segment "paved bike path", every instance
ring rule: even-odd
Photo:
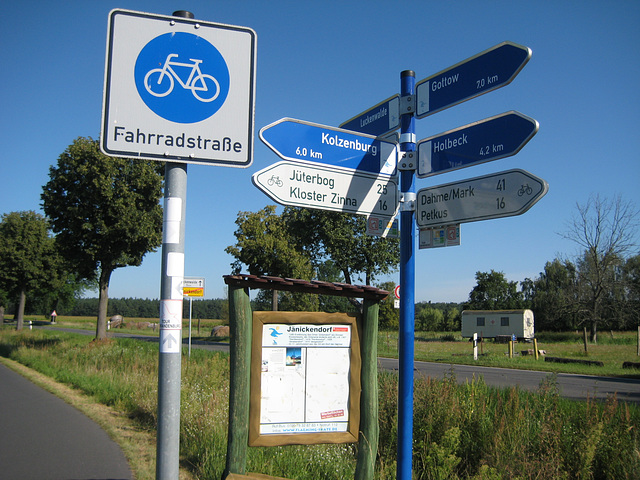
[[[61,399],[39,387],[4,365],[0,364],[0,479],[39,480],[87,480],[91,479],[108,480],[132,480],[133,476],[123,452],[95,422]]]

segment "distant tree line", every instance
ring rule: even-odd
[[[160,301],[156,299],[122,298],[110,298],[107,313],[108,317],[115,315],[121,315],[126,318],[137,318],[158,319]],[[192,318],[209,319],[228,319],[228,303],[226,299],[193,299],[192,304]],[[58,315],[93,317],[97,315],[99,304],[99,298],[83,298],[75,300],[72,306],[57,310]],[[183,305],[183,318],[189,318],[189,300],[184,300]]]

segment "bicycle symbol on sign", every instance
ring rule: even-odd
[[[273,175],[272,177],[267,180],[267,182],[269,186],[273,186],[275,182],[275,184],[279,187],[282,187],[283,183],[278,176]]]
[[[150,70],[146,75],[144,79],[144,84],[147,91],[152,95],[158,97],[164,97],[168,95],[173,91],[176,79],[181,87],[191,91],[195,98],[202,102],[210,102],[216,99],[220,93],[220,86],[218,81],[211,75],[202,73],[199,66],[204,60],[190,59],[193,63],[184,63],[171,60],[180,55],[176,54],[169,54],[166,59],[163,67]],[[179,67],[190,67],[191,70],[185,83],[172,67],[174,66]]]
[[[521,187],[518,191],[518,196],[521,196],[525,194],[530,195],[532,194],[532,187],[531,187],[527,184],[525,184],[521,186]]]

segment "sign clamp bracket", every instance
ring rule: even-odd
[[[401,152],[402,154],[397,166],[398,170],[403,171],[415,171],[417,168],[417,151],[409,151],[407,152]]]
[[[400,97],[399,108],[400,106],[400,115],[412,113],[415,113],[416,109],[416,95],[406,95]]]
[[[400,192],[399,198],[400,206],[400,212],[411,212],[415,211],[416,207],[416,202],[417,196],[416,192]]]

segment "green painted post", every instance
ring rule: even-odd
[[[252,332],[252,316],[248,288],[236,287],[229,285],[230,338],[230,388],[227,457],[223,479],[230,473],[245,474],[248,443],[250,391],[250,371]]]
[[[377,357],[378,318],[379,310],[379,303],[365,298],[363,305],[361,353],[362,366],[361,371],[361,383],[362,387],[360,405],[360,428],[357,461],[355,475],[355,480],[373,480],[378,446],[379,433],[378,414],[378,380]]]

